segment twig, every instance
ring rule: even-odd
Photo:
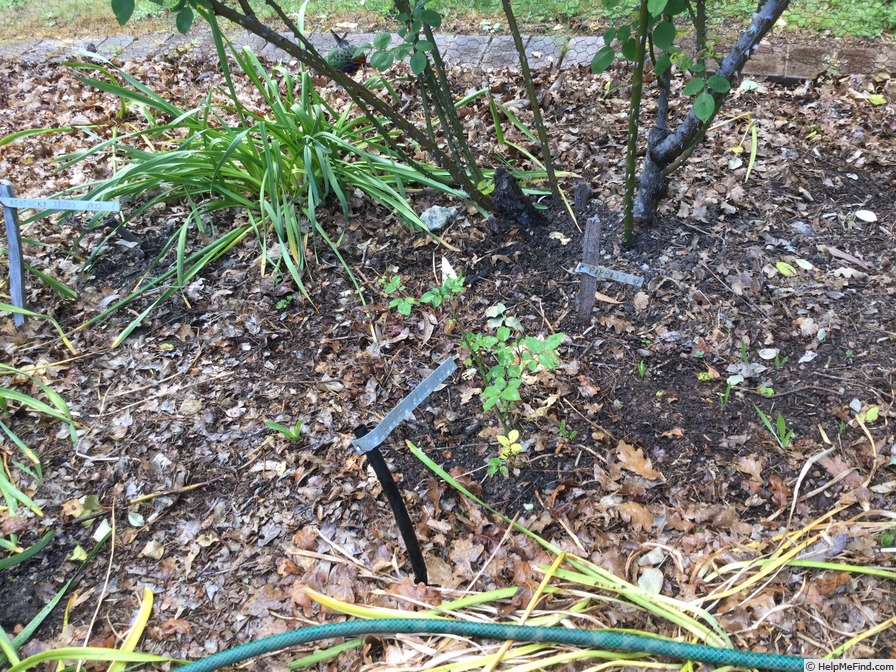
[[[612,440],[616,440],[616,438],[612,432],[597,424],[580,412],[568,401],[564,399],[564,403],[574,412],[582,418],[587,423],[593,427],[593,428],[602,432]]]
[[[726,283],[705,263],[701,262],[700,265],[707,271],[722,285],[732,293],[732,294],[746,303],[756,312],[760,314],[764,314],[762,310],[754,303],[743,295],[739,295]]]
[[[148,501],[160,497],[172,495],[180,496],[196,489],[208,486],[220,481],[225,480],[224,477],[218,477],[211,480],[165,491],[157,493],[153,493],[135,498],[126,503],[127,507]],[[109,512],[110,508],[104,507],[102,510],[94,512],[85,516],[64,522],[63,525],[69,526],[76,525],[104,516]],[[114,502],[111,508],[114,514]]]
[[[474,577],[470,582],[466,590],[468,592],[472,591],[473,587],[482,575],[509,537],[513,530],[519,516],[519,511],[514,517],[510,524],[508,525],[502,538],[489,557]]]
[[[83,646],[88,646],[92,630],[98,618],[98,614],[104,597],[110,581],[115,551],[116,525],[114,501],[113,501],[111,520],[110,553],[102,588],[98,596],[96,607],[86,631],[85,638]],[[80,672],[82,662],[80,659],[76,668],[77,672]]]

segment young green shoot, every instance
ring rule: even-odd
[[[485,311],[486,325],[493,333],[474,332],[468,328],[454,310],[452,321],[458,328],[462,346],[469,353],[465,363],[478,371],[483,381],[483,387],[480,395],[483,411],[495,410],[507,437],[513,430],[515,412],[522,399],[520,388],[524,382],[523,375],[536,373],[539,369],[554,370],[561,361],[557,351],[566,336],[561,332],[546,337],[524,336],[522,322],[507,313],[504,304],[496,304]],[[390,301],[389,306],[395,308],[403,315],[408,315],[415,304],[424,304],[439,307],[444,303],[450,303],[465,291],[463,276],[446,278],[441,286],[428,290],[418,299],[408,295],[399,275],[386,279],[381,279],[380,283],[386,293],[401,294]]]
[[[558,431],[561,438],[567,442],[571,442],[575,440],[578,435],[577,431],[569,428],[566,424],[566,420],[561,420],[559,424]]]
[[[297,443],[301,438],[301,434],[304,422],[303,420],[298,420],[291,429],[290,428],[279,423],[271,421],[266,421],[265,426],[282,434],[289,443]]]
[[[490,477],[500,472],[505,478],[509,476],[509,469],[516,467],[516,458],[523,450],[523,445],[519,442],[520,434],[518,430],[514,429],[509,431],[506,435],[498,435],[499,448],[498,455],[489,458],[487,474]]]
[[[729,402],[730,398],[730,394],[733,386],[729,383],[727,383],[724,392],[716,393],[719,399],[720,407],[724,410],[727,406]]]
[[[726,408],[730,400],[730,395],[733,388],[745,380],[744,376],[739,374],[729,376],[726,382],[726,386],[725,391],[718,394],[720,405],[723,410]]]
[[[794,430],[787,427],[786,420],[782,414],[778,413],[774,424],[770,419],[758,406],[754,404],[754,408],[766,428],[775,440],[781,449],[786,451],[795,436]]]
[[[295,299],[295,294],[288,294],[282,298],[277,301],[276,306],[276,310],[283,310],[290,306]]]

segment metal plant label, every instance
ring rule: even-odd
[[[0,198],[0,203],[6,208],[28,208],[38,210],[57,210],[103,212],[120,212],[120,206],[118,202],[86,201],[55,199],[40,199],[8,197],[4,195]]]
[[[614,281],[638,287],[643,286],[643,277],[630,274],[598,266],[579,262],[573,272],[586,274],[595,278]]]
[[[103,212],[120,212],[119,202],[83,201],[76,200],[16,198],[12,182],[0,178],[0,205],[3,209],[6,232],[8,256],[10,297],[13,306],[24,310],[24,268],[17,210],[21,208],[40,210],[57,210]],[[25,315],[18,313],[14,313],[14,323],[17,328],[25,323]]]

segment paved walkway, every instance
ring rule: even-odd
[[[871,75],[886,72],[896,75],[896,46],[891,39],[881,40],[873,49],[835,40],[818,40],[816,44],[788,42],[774,36],[763,44],[744,69],[745,75],[793,78],[812,78],[822,73]],[[186,36],[178,34],[127,36],[86,39],[33,40],[0,44],[0,59],[25,62],[61,61],[77,56],[79,49],[96,49],[98,53],[119,61],[140,59],[187,51],[210,57],[215,53],[209,31],[195,30]],[[437,39],[447,63],[487,69],[519,68],[511,36],[441,35]],[[527,35],[524,39],[531,68],[547,67],[564,68],[588,65],[594,53],[604,45],[599,36],[561,36]],[[249,45],[258,53],[272,60],[287,58],[286,54],[247,32],[234,38],[238,46]],[[322,53],[333,47],[333,37],[328,34],[311,34],[310,39]],[[356,34],[347,38],[356,44],[371,40],[373,34]]]

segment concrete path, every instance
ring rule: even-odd
[[[885,72],[896,75],[896,46],[891,39],[882,39],[872,48],[860,47],[845,41],[819,40],[814,44],[788,42],[777,36],[765,42],[743,70],[745,75],[805,79],[824,73],[870,75]],[[0,44],[0,60],[36,63],[71,59],[82,49],[90,49],[117,61],[138,60],[187,51],[206,57],[214,57],[214,48],[208,31],[194,30],[188,35],[168,34],[102,37],[91,39],[32,40]],[[448,64],[487,69],[519,68],[511,37],[503,35],[458,35],[438,36],[440,48]],[[595,52],[604,45],[599,36],[560,36],[528,35],[524,37],[530,67],[568,68],[588,65]],[[288,59],[287,55],[250,34],[244,33],[234,38],[237,45],[250,45],[256,52],[272,60]],[[328,34],[312,34],[311,41],[323,53],[333,47],[333,38]],[[357,44],[372,39],[373,34],[356,34],[347,38]]]

